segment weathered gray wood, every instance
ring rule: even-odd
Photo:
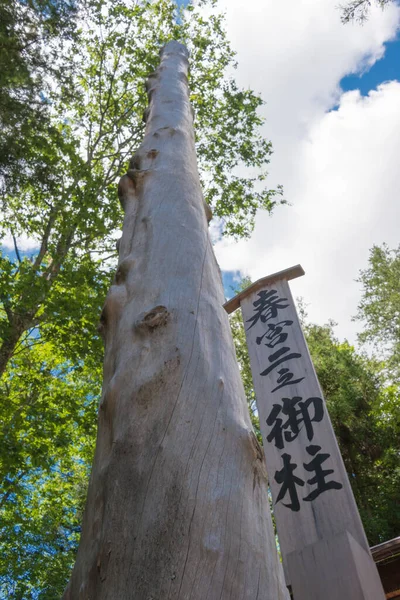
[[[294,592],[294,599],[321,600],[376,600],[385,597],[380,579],[375,576],[376,568],[375,564],[369,553],[364,550],[348,532],[344,532],[333,537],[322,539],[298,552],[293,552],[287,556],[288,569],[292,575],[292,585]]]
[[[293,585],[295,600],[306,600],[323,597],[311,593],[315,566],[312,561],[307,563],[308,552],[302,554],[302,576],[308,585],[308,592],[296,590],[297,572],[292,571],[299,562],[286,560],[289,555],[298,556],[308,547],[312,549],[320,541],[329,542],[337,536],[348,532],[365,552],[369,556],[369,548],[321,391],[301,328],[287,280],[281,280],[265,286],[250,295],[242,297],[241,303],[252,370],[270,485],[274,502],[274,509],[287,582]],[[294,485],[299,505],[290,497],[289,488],[282,498],[285,483],[281,481],[285,461],[296,469],[288,475],[299,478]],[[320,485],[313,480],[318,470],[311,470],[318,458],[324,459],[320,466],[320,470],[329,470]],[[271,309],[265,308],[260,318],[258,301],[274,298]],[[379,577],[373,561],[370,570],[379,588]],[[330,568],[340,577],[340,566],[335,566],[332,554]],[[353,600],[350,587],[347,595],[337,596],[344,600]],[[341,489],[328,489],[321,492],[325,484]],[[274,289],[276,294],[265,295]],[[285,415],[284,403],[287,408],[291,405]],[[377,595],[376,600],[385,597]]]
[[[144,142],[131,162],[131,169],[120,183],[120,196],[125,212],[118,270],[103,310],[102,327],[105,340],[104,383],[99,413],[98,437],[77,561],[64,599],[75,600],[286,600],[288,596],[278,555],[268,506],[266,473],[262,453],[251,427],[227,317],[222,305],[224,301],[222,282],[208,233],[206,211],[198,177],[192,118],[187,85],[188,58],[184,46],[171,41],[162,52],[160,68],[148,79],[147,88],[150,100]]]

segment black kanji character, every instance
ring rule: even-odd
[[[307,437],[310,442],[313,438],[314,433],[312,422],[321,422],[324,414],[322,398],[312,397],[302,402],[302,397],[296,396],[292,398],[282,398],[282,406],[275,403],[266,421],[267,424],[273,427],[267,438],[267,442],[275,441],[275,446],[280,449],[284,449],[284,440],[290,442],[297,438],[299,434],[303,424],[305,428]],[[314,414],[310,416],[310,407],[313,407]],[[288,417],[284,422],[280,415]]]
[[[259,299],[252,303],[255,308],[255,314],[245,322],[252,322],[248,329],[252,328],[260,319],[262,323],[265,323],[271,319],[276,317],[279,309],[287,308],[290,305],[283,302],[287,302],[287,298],[280,298],[277,294],[276,290],[263,290],[258,293]]]
[[[325,481],[326,477],[334,473],[334,469],[322,470],[322,464],[331,456],[328,454],[318,454],[322,447],[315,445],[311,445],[305,448],[309,454],[315,457],[308,463],[302,463],[305,469],[310,472],[315,472],[315,476],[308,480],[307,481],[308,484],[312,485],[316,484],[317,486],[309,495],[304,498],[304,501],[312,501],[318,497],[323,492],[334,489],[337,490],[342,489],[343,485],[335,481]]]
[[[294,353],[286,354],[291,351],[289,347],[283,347],[278,350],[269,356],[268,359],[272,364],[266,369],[259,374],[262,376],[266,376],[274,369],[280,364],[289,360],[296,358],[301,358],[301,353]]]
[[[276,502],[277,503],[283,499],[288,491],[291,503],[289,504],[282,503],[287,507],[296,512],[300,511],[300,506],[296,486],[304,486],[304,481],[293,474],[297,466],[295,463],[291,463],[291,456],[285,453],[282,455],[283,463],[283,468],[279,471],[275,471],[275,481],[279,484],[283,484],[279,492]]]
[[[305,378],[303,377],[297,379],[293,379],[294,375],[288,368],[285,367],[277,371],[279,375],[277,382],[279,385],[272,389],[271,393],[272,393],[288,385],[292,385],[300,382]]]
[[[291,326],[294,322],[290,320],[285,320],[277,323],[267,323],[267,331],[263,335],[256,338],[256,342],[259,346],[264,338],[268,341],[264,344],[269,348],[273,348],[277,345],[285,342],[289,334],[283,331],[284,326]]]

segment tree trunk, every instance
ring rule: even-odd
[[[267,496],[267,480],[262,452],[252,431],[226,313],[221,278],[208,234],[206,212],[197,170],[192,117],[187,84],[188,61],[186,48],[172,41],[162,51],[160,66],[147,82],[150,104],[144,141],[131,162],[131,170],[121,179],[119,193],[125,212],[118,271],[103,308],[102,325],[106,344],[103,393],[99,411],[98,437],[79,550],[71,579],[64,596],[64,600],[279,600],[288,598],[276,549]]]
[[[16,347],[21,336],[26,330],[24,323],[17,326],[13,325],[9,326],[6,334],[4,337],[4,341],[0,348],[0,379],[6,370],[9,361],[13,355]]]

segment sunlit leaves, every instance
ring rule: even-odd
[[[363,323],[364,328],[360,336],[361,341],[373,344],[378,355],[385,356],[392,374],[398,379],[400,371],[400,247],[392,250],[385,244],[380,247],[375,246],[371,249],[368,268],[360,272],[360,279],[363,289],[362,298],[358,308],[357,319]]]
[[[2,482],[0,496],[1,519],[0,524],[0,597],[34,598],[33,590],[41,591],[40,598],[54,598],[60,595],[78,542],[81,513],[94,442],[97,403],[101,379],[101,368],[90,361],[73,366],[49,343],[43,344],[33,337],[27,342],[29,347],[15,353],[11,366],[1,382],[0,397],[2,451],[0,455],[0,474]]]

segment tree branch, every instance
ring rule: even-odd
[[[47,251],[48,244],[48,240],[57,214],[58,210],[57,208],[53,206],[50,212],[49,219],[46,226],[42,240],[40,249],[38,254],[33,265],[33,269],[37,270],[40,266],[44,256]]]
[[[17,244],[16,238],[14,234],[13,230],[10,226],[10,231],[13,239],[14,247],[17,259],[18,259],[19,263],[23,262],[22,261],[19,250]]]
[[[58,274],[61,267],[62,263],[68,252],[71,246],[74,235],[74,224],[68,233],[63,235],[60,239],[57,245],[55,253],[55,258],[51,262],[45,273],[46,280],[52,283]]]

